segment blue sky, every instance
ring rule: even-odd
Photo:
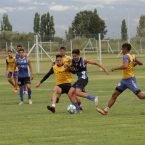
[[[66,31],[71,24],[75,16],[79,11],[86,10],[94,10],[94,8],[96,8],[100,17],[105,20],[108,32],[106,37],[119,38],[120,36],[120,31],[122,19],[126,19],[127,24],[130,37],[134,37],[136,33],[136,29],[138,25],[139,19],[141,15],[145,15],[145,0],[0,0],[0,21],[1,19],[3,14],[6,13],[9,15],[10,22],[12,23],[14,32],[15,31],[24,32],[33,32],[33,22],[34,14],[37,12],[41,14],[45,13],[49,10],[50,14],[54,16],[56,35],[60,36],[64,36]]]

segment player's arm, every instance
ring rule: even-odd
[[[134,67],[137,65],[143,65],[143,63],[139,60],[136,58],[135,59]]]
[[[93,65],[97,65],[99,67],[108,75],[109,74],[107,69],[101,64],[98,63],[98,62],[87,60],[85,60],[85,63]]]
[[[123,70],[128,68],[129,62],[130,60],[128,56],[126,55],[124,56],[123,57],[123,64],[120,66],[112,68],[112,71],[119,70]]]
[[[49,78],[49,76],[53,74],[54,73],[53,68],[52,66],[48,73],[44,76],[38,84],[36,84],[35,88],[36,86],[36,88],[40,86],[45,80]]]
[[[33,80],[33,74],[31,62],[32,61],[28,60],[28,63],[30,71],[31,76],[31,80]]]

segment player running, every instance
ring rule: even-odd
[[[109,111],[109,109],[113,106],[116,101],[116,100],[120,94],[128,88],[129,89],[140,99],[145,99],[145,93],[140,90],[136,83],[136,79],[134,73],[134,69],[133,71],[134,66],[139,65],[143,65],[143,63],[136,58],[135,55],[134,55],[130,53],[131,47],[131,45],[127,43],[124,43],[122,46],[123,62],[124,63],[120,66],[112,68],[112,71],[121,70],[123,71],[123,78],[119,83],[115,89],[113,93],[111,98],[109,100],[106,107],[103,109],[98,108],[97,111],[103,115],[107,115]]]
[[[78,79],[72,86],[69,91],[69,98],[70,96],[72,103],[73,101],[73,105],[75,105],[78,113],[79,111],[80,113],[80,107],[77,102],[76,97],[77,96],[83,97],[88,99],[88,100],[92,101],[96,103],[98,102],[98,98],[87,93],[83,91],[88,83],[88,77],[87,68],[87,64],[97,65],[98,67],[102,68],[104,72],[108,75],[108,72],[106,68],[102,65],[96,62],[84,59],[80,56],[80,50],[78,49],[74,49],[72,52],[72,56],[73,58],[71,64],[70,69],[76,73],[78,77]]]
[[[20,101],[19,105],[25,104],[24,103],[23,94],[23,90],[24,84],[26,84],[28,92],[28,100],[29,104],[32,104],[31,95],[31,88],[30,73],[31,75],[31,79],[33,79],[32,73],[32,69],[30,61],[26,55],[25,54],[24,49],[19,49],[19,57],[16,61],[15,68],[18,67],[18,83],[20,90],[19,95],[20,93]]]
[[[16,58],[12,55],[12,51],[10,50],[8,50],[8,57],[6,59],[6,73],[8,80],[8,82],[13,86],[13,90],[12,88],[13,92],[17,93],[18,92],[17,88],[18,80],[18,72],[17,71],[19,70],[15,69],[17,70],[14,70],[14,66],[16,61]]]

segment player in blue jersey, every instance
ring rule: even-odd
[[[23,94],[23,90],[24,84],[26,84],[28,92],[28,98],[29,104],[32,104],[31,95],[31,87],[30,83],[31,85],[30,75],[31,73],[31,79],[33,79],[32,73],[32,69],[30,61],[26,55],[25,54],[24,49],[19,49],[19,57],[16,61],[15,68],[18,67],[18,83],[20,90],[19,95],[20,93],[20,101],[19,105],[22,105],[24,103]]]
[[[19,50],[22,49],[22,45],[20,44],[18,45],[17,46],[17,52],[15,58],[16,56],[16,60],[20,57],[19,54]],[[28,93],[27,90],[26,84],[24,84],[24,86],[23,93],[26,94]],[[26,52],[25,55],[26,56],[27,56]]]
[[[71,70],[75,72],[78,77],[78,80],[74,83],[70,89],[68,94],[71,100],[76,107],[76,108],[79,113],[80,109],[80,108],[77,102],[76,96],[87,98],[87,99],[92,101],[96,103],[98,102],[98,98],[87,93],[83,91],[88,83],[88,77],[87,68],[87,64],[97,65],[98,67],[102,68],[102,69],[108,76],[108,70],[100,64],[96,62],[84,59],[80,56],[80,50],[78,49],[74,49],[72,52],[72,58],[73,56],[72,61],[70,67]]]

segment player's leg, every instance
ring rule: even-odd
[[[76,107],[77,112],[80,112],[81,108],[80,110],[80,104],[79,106],[80,102],[79,104],[76,94],[75,96],[75,92],[76,88],[75,90],[75,84],[77,83],[73,84],[68,93],[68,96],[73,105]]]
[[[24,85],[26,85],[28,92],[28,101],[31,106],[32,103],[32,99],[31,95],[32,93],[31,88],[31,84],[30,77],[26,77],[24,83]],[[23,90],[24,90],[24,89],[23,88]],[[24,94],[24,93],[23,92],[23,94]]]
[[[15,87],[15,85],[12,79],[12,72],[8,72],[7,79],[8,77],[8,81],[13,87],[13,91]]]
[[[23,94],[23,89],[24,79],[22,78],[18,78],[18,82],[19,90],[20,101],[19,105],[22,105],[24,103]]]
[[[135,77],[128,80],[128,88],[140,99],[145,99],[145,93],[140,90],[136,83],[136,78]]]
[[[15,92],[18,92],[18,72],[16,70],[13,75],[15,88]]]
[[[61,94],[62,90],[59,86],[54,86],[52,96],[52,104],[50,107],[48,104],[47,109],[53,113],[55,113],[56,103],[57,98],[58,94]]]
[[[113,106],[116,101],[118,97],[123,91],[127,89],[127,86],[125,81],[123,80],[122,79],[120,83],[117,84],[119,85],[115,88],[114,92],[113,92],[111,97],[107,103],[107,106],[102,109],[98,108],[97,107],[97,111],[103,115],[107,115],[109,111],[109,109]]]

